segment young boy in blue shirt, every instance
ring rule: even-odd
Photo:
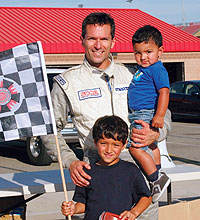
[[[73,199],[77,203],[69,202],[63,202],[61,208],[62,213],[64,216],[85,213],[84,220],[98,220],[100,215],[105,211],[120,215],[121,220],[125,219],[134,220],[151,204],[151,194],[148,188],[140,170],[137,166],[130,162],[124,161],[119,158],[120,153],[125,147],[127,143],[128,133],[128,126],[119,116],[105,116],[98,119],[95,123],[93,129],[93,136],[95,144],[97,148],[100,159],[95,163],[91,165],[91,170],[84,169],[91,176],[90,185],[86,187],[80,187],[76,186],[75,193]]]
[[[129,119],[131,124],[130,129],[134,127],[141,130],[141,125],[136,123],[138,122],[134,120],[142,120],[148,122],[152,128],[157,129],[162,128],[164,123],[164,117],[168,106],[169,98],[169,84],[168,73],[159,59],[163,52],[162,36],[159,30],[152,26],[146,24],[146,26],[139,28],[132,37],[132,41],[135,58],[138,65],[138,70],[135,74],[128,90]],[[130,143],[134,142],[129,138],[128,146],[130,153],[144,172],[147,179],[150,183],[152,191],[152,201],[157,202],[162,194],[169,184],[170,180],[165,173],[159,172],[161,166],[159,149],[156,144],[140,148],[136,148]],[[154,159],[146,152],[149,146],[152,150]]]

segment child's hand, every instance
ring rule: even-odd
[[[66,201],[62,203],[61,210],[62,214],[65,216],[71,215],[72,216],[75,212],[75,205],[72,201],[68,202],[67,203]]]
[[[136,217],[136,213],[135,215],[134,212],[129,211],[125,211],[121,213],[119,217],[120,219],[125,220],[135,220],[137,216]]]
[[[157,128],[163,128],[164,122],[164,117],[163,116],[155,115],[152,120],[151,126]]]

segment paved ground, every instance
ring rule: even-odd
[[[185,162],[187,161],[183,159],[187,159],[188,162],[191,163],[195,164],[200,165],[200,149],[199,151],[200,143],[200,124],[198,123],[188,123],[179,121],[177,122],[173,122],[172,125],[172,129],[167,139],[167,148],[170,155],[174,155],[175,157],[173,158],[176,162],[181,161]]]

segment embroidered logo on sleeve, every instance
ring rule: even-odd
[[[55,78],[60,84],[61,85],[63,86],[66,82],[65,80],[62,76],[58,75],[56,76],[55,77]]]
[[[82,90],[78,91],[79,100],[83,100],[91,98],[95,98],[102,97],[101,91],[100,88],[93,88],[95,89],[90,89]]]

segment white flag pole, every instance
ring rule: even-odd
[[[50,110],[50,112],[52,120],[52,124],[55,137],[56,143],[57,152],[58,156],[58,160],[60,169],[62,182],[63,186],[64,193],[66,202],[68,202],[68,197],[66,183],[64,175],[64,171],[63,169],[61,156],[59,144],[57,134],[57,130],[56,126],[55,119],[53,111],[53,108],[51,100],[50,90],[48,89],[45,91],[47,92],[47,96]],[[46,87],[47,89],[48,87],[48,80],[46,72],[46,67],[43,52],[42,45],[40,41],[38,41],[39,52],[41,59],[41,64],[43,71],[44,80]],[[70,216],[69,214],[68,219],[71,220],[71,215]]]
[[[56,140],[56,144],[58,156],[58,160],[60,168],[61,175],[63,187],[65,198],[65,199],[68,203],[68,200],[69,202],[68,197],[66,183],[64,175],[64,173],[63,169],[61,156],[60,149],[58,141],[58,138],[56,134],[55,136]],[[71,215],[68,215],[68,219],[71,220]]]

